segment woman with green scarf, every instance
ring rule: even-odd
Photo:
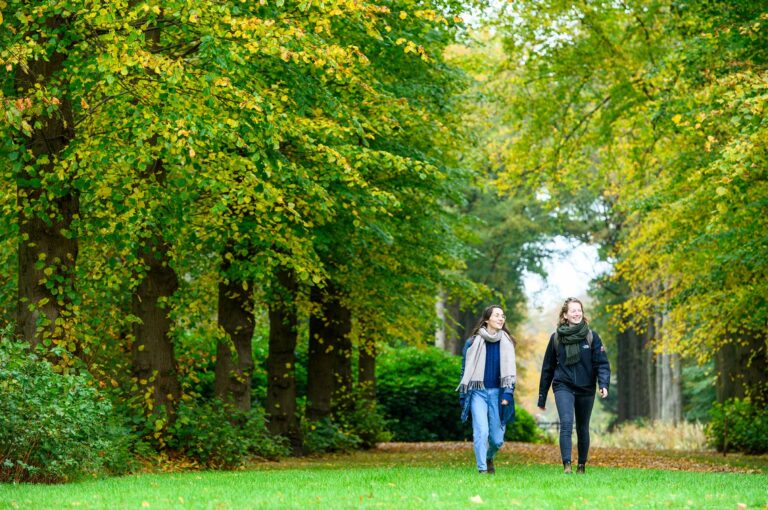
[[[589,424],[597,386],[602,398],[607,398],[610,375],[610,367],[603,343],[597,333],[591,330],[583,311],[583,304],[577,298],[567,298],[560,312],[557,330],[551,335],[542,365],[539,391],[538,406],[542,411],[546,410],[546,397],[550,387],[552,387],[560,421],[560,449],[565,474],[571,474],[572,431],[575,418],[578,441],[578,460],[577,473],[584,474],[589,450]]]

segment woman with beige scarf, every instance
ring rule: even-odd
[[[494,458],[503,443],[506,426],[514,417],[514,402],[513,398],[516,380],[515,342],[505,325],[505,316],[501,306],[493,305],[486,308],[465,345],[463,352],[462,375],[458,390],[462,409],[462,422],[471,414],[472,418],[474,450],[479,474],[495,474]]]

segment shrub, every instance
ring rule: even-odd
[[[352,395],[353,401],[350,406],[351,410],[337,418],[340,428],[347,433],[358,437],[360,441],[359,446],[365,449],[374,447],[377,443],[390,441],[392,438],[392,434],[388,429],[388,425],[387,421],[373,401],[354,395]]]
[[[515,418],[513,422],[507,425],[505,435],[505,439],[509,441],[537,443],[546,442],[546,436],[538,426],[534,417],[522,407],[515,405]]]
[[[247,412],[237,410],[225,405],[219,400],[189,403],[183,402],[178,406],[176,418],[168,432],[167,446],[188,457],[199,462],[204,467],[229,469],[241,466],[250,455],[266,458],[273,458],[288,454],[288,449],[283,439],[271,436],[266,428],[263,410],[256,407]]]
[[[748,397],[743,399],[732,399],[722,404],[715,403],[710,413],[712,419],[706,430],[708,442],[719,451],[736,451],[755,454],[768,452],[768,409],[763,406],[758,406],[752,403]]]
[[[349,452],[362,446],[362,439],[354,433],[348,431],[344,431],[340,425],[334,422],[329,417],[318,421],[302,420],[302,425],[303,445],[306,453]]]
[[[50,363],[31,352],[28,345],[1,338],[0,343],[0,481],[59,482],[70,480],[126,464],[132,439],[120,425],[113,413],[111,403],[99,394],[90,375],[86,373],[74,374],[57,374]]]
[[[455,389],[458,385],[461,368],[461,358],[433,347],[420,348],[414,347],[404,347],[383,352],[377,361],[377,400],[381,410],[387,418],[394,439],[400,441],[427,441],[460,440],[465,438],[464,426],[461,422],[458,395]]]

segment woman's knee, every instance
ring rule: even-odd
[[[474,431],[473,437],[476,441],[480,441],[484,442],[489,440],[489,431],[486,429],[483,429]]]

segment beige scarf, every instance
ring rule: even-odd
[[[464,374],[457,390],[463,394],[476,389],[484,389],[484,374],[486,358],[486,342],[500,342],[500,367],[501,377],[500,386],[504,389],[513,389],[516,381],[516,362],[514,345],[508,335],[502,330],[497,331],[495,335],[490,335],[485,328],[481,328],[478,332],[466,354]]]

